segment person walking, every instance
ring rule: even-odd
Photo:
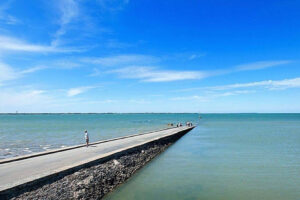
[[[89,144],[89,136],[87,130],[85,130],[85,135],[86,145],[88,148]]]

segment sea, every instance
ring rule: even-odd
[[[182,199],[195,200],[300,200],[300,114],[205,114],[193,113],[168,114],[146,113],[144,114],[0,114],[0,159],[2,159],[80,144],[84,143],[84,130],[88,130],[91,142],[111,138],[167,128],[169,123],[184,123],[190,121],[198,126],[185,135],[136,173],[127,181],[105,197],[106,200],[151,200],[155,199],[172,200]]]

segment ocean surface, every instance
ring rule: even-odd
[[[1,114],[0,119],[0,158],[4,158],[84,143],[84,129],[89,131],[91,141],[94,141],[147,131],[166,128],[168,123],[191,121],[198,126],[179,140],[138,172],[125,183],[120,186],[113,192],[106,196],[105,200],[138,200],[142,199],[149,200],[155,199],[174,200],[180,199],[203,200],[244,200],[275,200],[279,199],[300,200],[300,114],[201,114],[201,120],[198,114],[77,114],[9,115]]]
[[[167,124],[172,122],[175,123],[189,121],[197,118],[197,114],[0,114],[0,159],[18,156],[38,152],[74,145],[85,143],[84,134],[84,130],[88,130],[89,134],[90,142],[122,136],[139,133],[167,128]]]
[[[164,152],[139,171],[130,179],[105,198],[105,200],[151,200],[155,199],[172,200],[292,200],[300,200],[300,114],[203,114],[200,121],[193,115],[195,121],[199,123],[197,127],[178,141]]]

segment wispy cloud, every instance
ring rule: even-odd
[[[113,39],[109,39],[106,43],[106,47],[111,48],[121,49],[126,48],[133,46],[135,45],[127,43],[121,42],[120,42],[117,40]]]
[[[149,104],[153,102],[148,100],[142,99],[131,99],[127,102],[129,103],[138,104]]]
[[[101,9],[106,11],[113,12],[119,11],[123,9],[125,5],[127,5],[129,2],[129,0],[99,0],[97,1],[101,7]]]
[[[11,80],[15,79],[19,77],[19,74],[11,67],[10,66],[0,62],[0,84],[4,82],[5,81]]]
[[[30,52],[42,53],[69,52],[78,52],[82,51],[82,49],[62,48],[60,48],[52,46],[43,45],[31,44],[16,38],[5,36],[0,35],[0,52],[3,51],[11,51]]]
[[[82,67],[82,64],[78,61],[75,59],[64,59],[60,60],[57,60],[51,63],[51,66],[53,66],[53,68],[64,69],[72,69]]]
[[[29,68],[22,70],[17,70],[10,66],[4,63],[0,62],[0,85],[2,84],[6,81],[8,81],[20,78],[24,75],[30,73],[31,73],[44,69],[43,67],[35,67]]]
[[[93,72],[88,76],[92,77],[99,76],[102,74],[103,74],[103,72],[97,68],[93,68]]]
[[[67,96],[71,97],[76,96],[83,93],[88,91],[89,90],[96,88],[96,86],[86,86],[82,87],[72,88],[67,91]]]
[[[210,89],[217,90],[225,90],[241,88],[260,87],[262,87],[273,90],[276,89],[282,89],[295,88],[299,88],[300,86],[300,77],[296,77],[298,78],[279,80],[270,80],[254,82],[245,83],[241,83],[226,85],[220,86],[210,87]]]
[[[291,60],[277,60],[273,61],[262,61],[256,62],[245,64],[239,65],[234,68],[238,71],[241,71],[256,70],[263,69],[273,67],[280,65],[288,64],[292,62]]]
[[[98,99],[94,100],[89,98],[65,98],[65,91],[67,90],[62,89],[53,91],[34,88],[31,86],[24,86],[20,87],[11,87],[1,88],[0,97],[0,112],[15,112],[16,110],[20,112],[78,112],[112,112],[108,109],[103,109],[107,106],[120,102],[117,100],[106,98],[100,100]]]
[[[42,70],[47,69],[47,67],[41,66],[38,66],[34,67],[28,68],[19,72],[19,73],[23,75],[24,74],[32,73],[38,71]]]
[[[217,93],[211,93],[204,95],[198,95],[186,96],[174,97],[169,100],[177,101],[181,101],[192,100],[200,101],[204,102],[207,101],[221,97],[224,97],[233,96],[246,94],[253,93],[257,92],[254,90],[238,90],[234,91],[225,92]]]
[[[187,100],[201,100],[206,101],[206,98],[203,96],[194,95],[190,96],[183,96],[170,98],[170,100],[176,101]]]
[[[295,61],[289,60],[275,60],[271,61],[264,61],[252,62],[234,66],[230,68],[221,70],[214,71],[210,71],[211,76],[216,76],[229,74],[241,72],[246,71],[251,71],[262,70],[267,68],[276,67],[294,62]]]
[[[52,46],[59,46],[61,42],[61,36],[62,36],[66,33],[68,24],[70,24],[79,14],[79,8],[78,3],[74,0],[60,0],[57,5],[60,13],[59,25],[59,29],[56,31],[55,36],[55,37],[52,42]]]
[[[106,99],[104,100],[100,100],[90,101],[86,101],[83,103],[90,104],[107,104],[116,103],[120,101],[118,100],[110,99]]]
[[[189,60],[194,60],[201,57],[203,57],[207,54],[201,53],[203,54],[193,54],[188,57]]]
[[[37,66],[31,68],[31,70],[37,69],[41,70],[42,69],[54,69],[69,70],[77,68],[84,67],[83,63],[82,63],[77,59],[73,57],[69,58],[65,57],[64,59],[61,59],[47,60],[47,62],[43,61],[38,61],[35,63],[33,63]]]
[[[279,60],[277,61],[264,61],[245,64],[234,67],[227,70],[217,71],[208,71],[195,70],[191,71],[181,70],[163,70],[156,67],[149,67],[149,65],[136,66],[136,65],[124,67],[109,71],[109,73],[114,73],[118,74],[121,78],[140,79],[146,82],[165,82],[170,81],[200,79],[227,74],[234,73],[241,71],[258,70],[264,69],[269,67],[273,67],[286,64],[293,62],[289,60]],[[155,57],[151,57],[147,56],[146,57],[140,56],[117,56],[111,57],[101,58],[97,60],[93,59],[94,63],[98,63],[104,65],[116,66],[121,65],[125,65],[134,62],[144,61],[148,59],[150,62],[155,60]],[[97,74],[99,74],[99,70],[97,70]]]
[[[136,54],[129,54],[125,55],[117,55],[115,56],[87,58],[82,59],[82,61],[103,66],[120,66],[136,64],[149,64],[160,61],[159,60],[159,58],[152,56]]]
[[[20,22],[17,18],[7,13],[7,11],[10,7],[10,5],[11,1],[7,1],[7,2],[0,4],[0,23],[3,22],[1,23],[12,25],[16,24]]]
[[[113,73],[118,74],[121,78],[138,79],[139,79],[145,82],[165,82],[183,80],[200,79],[205,77],[208,75],[204,72],[196,71],[185,71],[165,70],[157,69],[156,67],[133,66],[112,70],[107,73]]]
[[[2,13],[0,13],[0,21],[2,21],[6,24],[13,25],[19,23],[19,20],[13,16],[9,15],[5,15]]]
[[[300,76],[296,78],[279,80],[268,80],[252,82],[244,83],[239,83],[224,85],[205,87],[189,88],[177,90],[174,92],[189,92],[198,90],[207,91],[229,90],[233,90],[243,88],[255,88],[259,89],[278,90],[282,90],[292,88],[300,88]]]
[[[10,36],[0,35],[0,52],[12,51],[23,52],[48,53],[56,53],[79,52],[86,51],[86,47],[63,47],[61,40],[61,37],[67,32],[67,28],[70,23],[79,16],[79,6],[76,0],[59,0],[56,4],[60,13],[60,17],[58,21],[59,26],[58,30],[54,33],[54,37],[50,45],[40,44],[33,44],[29,42]],[[18,20],[11,16],[2,14],[7,9],[7,5],[0,7],[0,22],[4,17],[8,22],[6,23],[16,23]]]
[[[38,104],[42,104],[46,105],[49,102],[50,98],[45,95],[45,91],[41,90],[25,90],[17,91],[9,89],[10,90],[2,90],[0,93],[0,112],[3,112],[2,108],[3,109],[4,109],[8,108],[17,110],[26,106],[34,106]]]

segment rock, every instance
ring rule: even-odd
[[[113,160],[114,165],[119,165],[121,163],[119,161],[115,160]]]
[[[85,179],[84,179],[83,183],[86,185],[88,185],[94,177],[95,176],[90,175],[92,176],[90,176]]]
[[[75,172],[74,175],[76,176],[78,176],[82,173],[78,172]]]
[[[83,181],[79,181],[81,182],[77,182],[76,185],[79,186],[84,184]]]
[[[49,182],[41,187],[17,194],[12,194],[11,199],[101,199],[106,194],[114,189],[118,185],[126,181],[129,177],[153,158],[165,149],[177,139],[172,140],[167,140],[145,145],[141,148],[133,152],[127,153],[113,160],[112,160],[86,168],[81,169],[74,173],[55,180],[49,180]]]

